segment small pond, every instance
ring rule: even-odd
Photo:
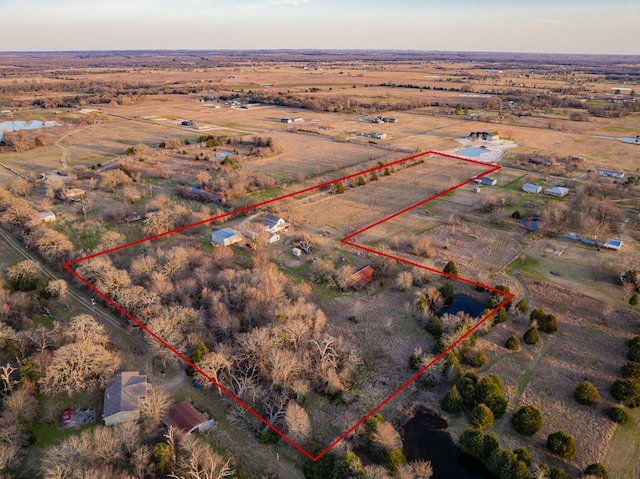
[[[27,121],[21,120],[14,120],[8,121],[0,122],[0,140],[2,140],[5,131],[10,132],[21,130],[32,130],[41,128],[45,127],[62,126],[61,124],[54,121],[49,121],[31,120]]]
[[[519,224],[529,231],[537,231],[541,226],[541,222],[539,217],[535,216],[532,217],[522,218],[518,220]]]
[[[473,317],[478,317],[485,309],[486,305],[470,296],[460,294],[456,294],[451,303],[438,311],[438,315],[445,313],[456,314],[461,311],[466,313]]]
[[[406,425],[403,440],[403,451],[408,461],[422,459],[431,462],[433,469],[432,479],[498,479],[488,471],[484,465],[474,458],[461,453],[446,431],[447,422],[435,414],[422,408]]]
[[[476,147],[470,147],[464,149],[460,151],[460,154],[467,157],[477,157],[483,154],[483,153],[487,153],[489,152],[486,148]]]

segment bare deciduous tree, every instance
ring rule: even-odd
[[[11,377],[14,372],[18,371],[18,369],[14,367],[9,363],[4,366],[0,366],[0,380],[4,383],[6,390],[12,394],[14,386],[19,382]]]
[[[120,364],[120,360],[117,355],[109,351],[103,346],[94,344],[90,348],[84,343],[73,343],[61,347],[54,352],[51,363],[47,367],[45,374],[39,382],[44,394],[52,394],[65,393],[69,395],[88,389],[97,383],[103,387],[110,380]]]
[[[150,387],[145,398],[140,404],[140,412],[142,416],[153,421],[159,421],[166,413],[172,403],[172,399],[169,393],[164,389],[158,386]]]
[[[311,426],[311,422],[307,413],[304,409],[295,402],[290,402],[286,409],[285,421],[289,435],[295,441],[299,443],[304,443],[310,439],[312,430]]]
[[[410,290],[413,284],[413,276],[411,272],[407,271],[403,271],[398,274],[396,280],[396,284],[397,288],[401,291],[406,291]]]

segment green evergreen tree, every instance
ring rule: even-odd
[[[477,428],[483,430],[489,428],[494,422],[494,416],[492,411],[485,404],[481,403],[475,406],[471,412],[470,419],[472,425]]]
[[[530,328],[524,335],[524,341],[528,344],[532,345],[538,343],[540,338],[539,335],[537,327],[533,326],[535,327]]]
[[[515,309],[524,314],[528,312],[529,307],[527,302],[525,298],[523,298],[516,304]]]
[[[584,470],[584,475],[596,477],[603,479],[608,479],[608,474],[605,468],[600,462],[588,465]]]
[[[462,452],[471,456],[481,459],[484,455],[485,451],[484,434],[480,429],[466,429],[461,435],[459,441],[459,446]]]
[[[631,423],[632,417],[624,408],[615,406],[611,407],[607,410],[607,416],[613,421],[618,424],[625,425]]]
[[[629,300],[629,304],[633,306],[634,306],[638,305],[639,301],[638,293],[633,293],[633,294]]]
[[[589,381],[584,381],[577,386],[574,390],[574,397],[576,401],[580,404],[585,405],[592,405],[596,404],[599,400],[599,394],[596,388]]]
[[[530,405],[526,405],[517,410],[512,417],[511,421],[516,431],[523,435],[530,436],[535,434],[542,429],[542,416],[540,410]]]
[[[450,413],[454,413],[459,412],[462,408],[463,403],[462,401],[462,397],[455,384],[444,396],[441,401],[441,406],[446,412]]]
[[[456,265],[453,261],[449,261],[445,266],[443,270],[444,273],[450,274],[454,276],[458,276],[459,274],[458,269]]]
[[[506,321],[508,316],[507,313],[506,309],[502,306],[497,312],[494,318],[494,324],[498,324],[502,323]]]
[[[574,457],[577,451],[575,442],[572,436],[565,434],[562,430],[552,433],[548,436],[546,444],[547,448],[553,453],[565,459],[570,459]]]
[[[506,348],[513,351],[518,351],[520,348],[520,342],[517,336],[513,335],[506,341]]]

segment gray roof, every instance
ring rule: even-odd
[[[268,214],[262,222],[261,224],[264,226],[271,227],[277,225],[280,220],[285,221],[280,218],[274,215],[270,214]]]
[[[147,397],[147,388],[146,375],[138,375],[140,373],[133,371],[127,372],[120,372],[115,375],[113,383],[108,386],[105,391],[105,395],[103,413],[103,417],[107,417],[119,412],[128,411],[139,411],[140,405],[140,398]]]
[[[228,227],[222,229],[213,231],[212,234],[212,238],[216,238],[225,239],[233,237],[237,235],[239,235],[239,233],[233,229]]]

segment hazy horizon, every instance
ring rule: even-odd
[[[239,0],[233,3],[224,3],[217,0],[186,0],[179,4],[169,0],[113,0],[109,3],[77,0],[0,0],[0,52],[151,50],[401,50],[422,51],[637,55],[640,26],[640,3],[636,0],[613,0],[607,4],[597,0],[564,0],[560,5],[551,0],[486,0],[482,2],[471,0],[452,0],[446,3],[432,0],[397,0],[392,3],[379,0],[354,0],[347,2],[331,0]]]

